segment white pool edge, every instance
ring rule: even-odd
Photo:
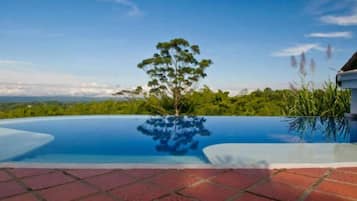
[[[231,165],[223,166],[216,166],[208,164],[150,164],[144,163],[140,164],[134,163],[110,163],[112,164],[104,163],[46,163],[21,163],[5,162],[0,164],[0,168],[37,168],[60,169],[282,169],[305,168],[336,168],[353,167],[357,167],[357,162],[326,163],[280,163],[270,164],[264,167]]]

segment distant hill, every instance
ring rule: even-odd
[[[92,97],[66,96],[0,96],[0,103],[17,103],[36,102],[47,102],[51,101],[66,102],[85,102],[96,101],[115,100],[121,100],[124,98],[118,97]]]

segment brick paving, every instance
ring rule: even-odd
[[[357,166],[348,168],[316,168],[261,170],[255,169],[133,169],[50,169],[0,168],[0,201],[7,201],[267,201],[271,200],[280,201],[357,201]]]

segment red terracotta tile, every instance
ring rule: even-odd
[[[199,179],[197,178],[181,172],[174,171],[167,174],[160,175],[152,179],[151,181],[161,186],[172,189],[178,189],[183,187],[188,186],[198,181]]]
[[[100,195],[95,195],[88,197],[84,199],[79,200],[81,201],[116,201],[110,197],[110,196],[102,194],[98,194]]]
[[[53,173],[45,174],[37,176],[29,177],[22,180],[26,185],[32,189],[36,190],[58,185],[74,181],[74,179],[66,175],[65,175],[61,172],[55,172]]]
[[[284,172],[281,172],[276,175],[272,176],[271,179],[272,181],[279,182],[291,185],[298,186],[306,188],[308,187],[317,181],[318,178],[314,178],[300,175],[292,174]]]
[[[149,177],[165,172],[164,170],[158,169],[129,169],[127,170],[123,170],[125,173],[137,178],[145,178]]]
[[[271,201],[271,200],[266,198],[257,196],[249,193],[244,193],[243,195],[236,199],[233,200],[236,201]]]
[[[311,192],[305,200],[306,201],[350,201],[350,199],[347,199],[339,197],[332,195],[322,193],[314,191],[315,192]]]
[[[3,201],[38,201],[38,199],[33,195],[29,193],[28,194],[24,194],[17,196],[2,200]]]
[[[9,171],[13,173],[16,177],[20,178],[30,176],[45,174],[50,172],[54,170],[47,169],[35,168],[17,168],[15,169],[10,169]]]
[[[4,171],[0,171],[0,182],[7,181],[11,179],[11,177]]]
[[[15,181],[10,181],[8,182],[4,182],[0,183],[0,199],[3,198],[26,192],[26,190],[19,184]]]
[[[260,174],[242,174],[234,172],[230,172],[217,176],[216,178],[212,179],[212,181],[223,185],[227,185],[238,189],[243,189],[248,187],[259,181],[260,179],[264,178],[264,175]]]
[[[329,193],[335,194],[352,198],[357,199],[357,185],[353,185],[351,184],[334,182],[325,180],[318,186],[317,186],[316,190]]]
[[[112,193],[121,199],[126,201],[143,200],[151,200],[159,197],[168,193],[169,192],[168,190],[153,184],[147,183],[136,183],[134,184],[118,188],[111,191]]]
[[[119,172],[113,172],[113,173],[97,176],[86,179],[88,182],[102,189],[103,190],[109,190],[115,188],[115,187],[130,183],[135,181],[135,179],[129,176]]]
[[[107,173],[113,170],[107,169],[73,169],[71,170],[66,170],[66,172],[72,175],[82,179],[85,178],[90,177]]]
[[[357,167],[345,167],[344,168],[340,168],[336,169],[339,170],[344,171],[357,173]]]
[[[333,171],[329,177],[327,179],[337,180],[343,182],[347,182],[355,184],[357,184],[357,174],[347,172],[337,171]]]
[[[304,192],[304,188],[299,188],[288,186],[288,185],[277,182],[266,182],[268,183],[261,184],[249,191],[259,195],[263,195],[272,198],[280,200],[288,201],[297,200],[300,195]]]
[[[266,177],[271,175],[272,174],[278,170],[266,169],[233,169],[232,172],[237,173],[244,175],[259,175],[266,176]]]
[[[317,177],[319,178],[323,176],[327,171],[329,169],[325,168],[300,168],[296,169],[289,169],[285,172],[292,173],[302,175],[313,177]]]
[[[225,171],[221,169],[186,169],[182,171],[185,172],[183,173],[194,175],[192,176],[196,176],[202,178],[207,178],[221,174]]]
[[[159,200],[162,201],[192,201],[192,199],[181,196],[175,194],[171,194],[171,195],[165,197]]]
[[[208,183],[205,182],[198,185],[187,188],[181,191],[182,194],[192,197],[196,198],[203,201],[222,201],[232,196],[236,193],[236,191],[229,189],[225,188],[221,186]]]
[[[62,185],[48,189],[42,190],[39,192],[41,196],[45,198],[48,201],[67,201],[80,198],[80,197],[88,195],[96,192],[96,190],[86,185],[79,182],[74,182],[76,183],[71,183]]]

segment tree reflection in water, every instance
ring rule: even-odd
[[[164,117],[154,117],[149,119],[143,124],[138,126],[137,130],[145,135],[152,137],[154,141],[158,141],[160,143],[156,146],[156,150],[160,152],[167,152],[173,155],[184,155],[190,150],[194,150],[198,148],[199,141],[194,139],[195,135],[202,136],[209,136],[210,132],[204,126],[206,119],[202,117],[188,116],[184,117],[184,116],[177,117],[173,116],[168,116]]]
[[[338,138],[342,138],[347,141],[352,142],[355,137],[350,135],[352,135],[351,130],[351,125],[355,125],[353,124],[357,123],[347,118],[343,118],[321,117],[293,117],[288,119],[289,125],[289,131],[298,132],[300,139],[304,139],[309,136],[313,136],[319,130],[325,137],[326,141],[336,142]],[[357,134],[352,134],[355,135]]]

